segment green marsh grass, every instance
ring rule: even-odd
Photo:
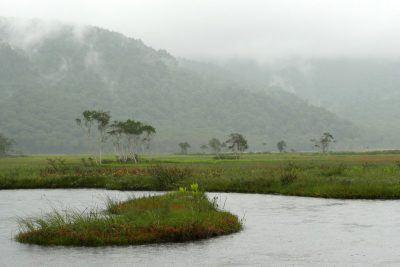
[[[51,213],[43,217],[19,219],[20,231],[15,238],[18,242],[42,245],[87,246],[128,245],[135,245],[151,243],[182,242],[207,238],[234,233],[241,230],[242,225],[236,216],[228,212],[220,210],[215,200],[211,201],[201,191],[184,191],[168,193],[161,196],[150,196],[138,198],[131,198],[122,202],[107,200],[107,210],[103,211],[94,210],[86,213],[75,211],[62,213],[55,210]]]
[[[138,164],[120,164],[115,161],[113,156],[104,157],[108,163],[101,166],[84,166],[81,161],[82,155],[70,156],[61,156],[40,155],[15,158],[0,158],[0,189],[57,188],[100,188],[116,190],[168,190],[181,186],[186,187],[195,181],[206,191],[217,192],[265,193],[316,197],[335,198],[396,199],[400,198],[400,154],[396,151],[383,153],[335,153],[324,155],[313,153],[251,154],[243,154],[239,160],[231,159],[215,160],[213,155],[148,155],[143,157],[143,161]],[[60,171],[48,171],[48,165],[47,158],[63,157],[66,170]]]

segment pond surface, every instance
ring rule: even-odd
[[[220,199],[220,204],[240,217],[245,217],[245,226],[243,232],[227,236],[189,243],[96,248],[43,247],[16,243],[13,238],[18,229],[16,218],[37,215],[48,212],[54,207],[58,209],[72,208],[82,210],[89,206],[103,208],[105,197],[109,196],[118,199],[124,199],[134,192],[80,189],[78,190],[22,190],[0,191],[0,266],[169,266],[285,266],[290,265],[303,266],[333,266],[400,265],[400,201],[336,200],[252,194],[209,194],[210,198],[217,195]],[[142,192],[135,192],[136,196],[150,193]]]

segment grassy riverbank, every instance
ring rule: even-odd
[[[175,192],[160,196],[151,196],[139,198],[132,198],[123,202],[117,202],[109,201],[106,212],[93,211],[84,213],[76,212],[70,212],[66,214],[55,211],[44,217],[19,220],[21,230],[16,237],[17,241],[25,243],[44,245],[89,246],[122,245],[132,245],[152,243],[175,242],[182,242],[207,238],[234,233],[241,229],[241,223],[236,216],[224,211],[219,211],[215,198],[211,203],[203,193],[194,190],[187,192]]]
[[[187,186],[195,182],[199,184],[202,190],[218,192],[264,193],[333,198],[396,199],[400,199],[400,153],[394,152],[343,153],[324,155],[309,153],[265,154],[245,154],[238,160],[233,159],[217,160],[211,155],[155,155],[145,157],[140,164],[120,164],[112,161],[113,157],[107,157],[103,166],[95,166],[81,160],[82,156],[60,156],[61,161],[49,162],[45,158],[55,159],[55,156],[34,156],[0,159],[0,189],[39,188],[101,188],[119,190],[171,190],[181,186]]]

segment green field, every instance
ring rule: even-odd
[[[88,158],[83,155],[39,155],[19,157],[0,158],[0,189],[41,188],[101,188],[119,190],[175,190],[180,186],[188,186],[193,183],[198,183],[202,190],[217,192],[232,192],[277,194],[333,198],[400,199],[400,154],[397,150],[390,152],[346,153],[334,153],[327,155],[315,153],[252,154],[245,154],[238,160],[234,159],[216,160],[213,155],[146,155],[141,158],[141,164],[122,164],[115,162],[113,156],[106,157],[104,162],[101,166],[91,165],[88,161],[84,164],[80,158]],[[49,164],[48,159],[61,158],[65,163]]]

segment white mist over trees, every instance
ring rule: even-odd
[[[244,134],[252,150],[266,149],[261,144],[266,140],[272,140],[270,149],[274,149],[274,143],[284,138],[297,150],[309,149],[309,139],[325,131],[332,132],[343,147],[353,143],[354,138],[359,137],[360,132],[355,125],[323,109],[312,106],[294,95],[277,88],[265,86],[263,91],[254,91],[247,85],[239,83],[233,78],[217,73],[200,73],[194,68],[203,68],[204,64],[193,62],[194,67],[176,59],[165,51],[158,51],[146,46],[139,40],[128,38],[120,34],[89,26],[77,39],[75,26],[66,25],[47,35],[27,50],[16,47],[7,41],[9,36],[2,33],[13,23],[9,21],[0,27],[0,38],[4,41],[0,46],[0,60],[5,63],[0,66],[0,127],[5,134],[16,140],[19,149],[25,152],[84,152],[84,139],[78,128],[73,126],[74,116],[82,110],[111,110],[115,117],[123,119],[133,117],[141,121],[151,121],[158,133],[154,140],[153,150],[176,152],[176,145],[184,140],[191,144],[194,153],[205,142],[214,136],[224,136],[231,132],[239,132]],[[218,66],[208,65],[209,70]],[[110,151],[113,147],[109,146],[104,148]]]
[[[274,150],[277,142],[283,139],[290,144],[292,149],[301,150],[309,149],[309,140],[323,132],[331,132],[339,141],[335,148],[339,149],[382,148],[393,148],[400,144],[398,138],[400,129],[394,121],[398,120],[399,108],[398,80],[399,61],[379,55],[366,59],[360,57],[309,59],[303,57],[260,63],[254,60],[228,60],[217,64],[177,59],[164,50],[154,50],[139,40],[128,38],[118,33],[93,27],[35,20],[0,18],[0,59],[3,64],[0,68],[0,125],[2,132],[16,140],[19,148],[26,152],[77,152],[85,141],[71,125],[71,116],[79,110],[104,108],[112,111],[122,118],[134,117],[141,120],[152,121],[160,133],[154,140],[154,150],[176,152],[176,144],[184,140],[191,144],[195,152],[213,136],[223,136],[230,132],[241,132],[245,134],[252,150]],[[266,140],[269,145],[262,145]],[[105,149],[110,150],[109,144]]]
[[[336,58],[340,57],[375,58],[399,58],[399,53],[400,39],[398,33],[400,2],[392,0],[349,0],[345,1],[331,0],[320,1],[316,0],[254,0],[250,1],[242,0],[233,1],[229,0],[195,0],[191,1],[177,0],[154,0],[144,1],[106,0],[88,1],[74,0],[64,1],[42,0],[32,1],[16,0],[0,3],[0,16],[32,18],[67,21],[79,24],[95,25],[123,33],[128,36],[140,38],[147,44],[158,49],[165,49],[176,56],[194,59],[225,60],[230,58],[251,59],[267,62],[290,58]]]

